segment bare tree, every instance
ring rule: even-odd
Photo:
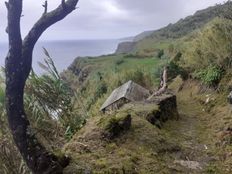
[[[22,14],[22,8],[23,0],[9,0],[5,3],[8,11],[8,26],[6,30],[8,34],[9,42],[9,51],[5,61],[6,81],[6,107],[9,125],[15,142],[20,152],[31,171],[37,174],[62,173],[63,169],[67,164],[63,163],[53,154],[47,151],[45,147],[39,142],[32,130],[24,109],[24,90],[25,84],[31,70],[32,62],[32,55],[35,44],[45,30],[55,23],[63,19],[75,9],[78,2],[78,0],[61,0],[61,4],[54,10],[50,12],[47,12],[47,1],[45,1],[44,8],[44,12],[39,20],[35,24],[23,40],[21,36],[20,25],[20,21]]]

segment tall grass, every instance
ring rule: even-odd
[[[48,52],[44,50],[46,56],[44,63],[40,63],[40,66],[45,70],[45,74],[39,76],[32,72],[27,82],[25,89],[25,98],[24,102],[25,106],[25,110],[34,132],[42,144],[44,144],[48,149],[52,151],[63,146],[84,123],[85,119],[84,114],[82,115],[76,110],[75,105],[77,98],[72,91],[62,79],[57,71],[53,61]],[[23,161],[20,154],[15,146],[7,123],[5,105],[4,77],[0,77],[0,111],[1,109],[0,118],[0,174],[28,174],[30,173]]]

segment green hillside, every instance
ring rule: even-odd
[[[65,174],[91,173],[102,174],[182,174],[190,173],[197,174],[232,174],[232,106],[228,104],[227,97],[232,90],[232,21],[231,14],[232,1],[221,5],[217,5],[197,12],[193,15],[179,21],[164,28],[150,33],[136,42],[131,52],[93,57],[79,57],[62,73],[58,74],[52,59],[48,56],[45,65],[41,65],[48,73],[40,77],[32,73],[27,83],[25,91],[25,107],[36,135],[42,143],[62,160],[63,155],[70,157],[70,163],[64,171]],[[152,92],[157,91],[164,66],[168,68],[168,90],[164,95],[172,95],[177,98],[177,103],[168,103],[166,108],[154,102],[148,102],[127,104],[115,112],[104,114],[99,111],[102,105],[112,92],[116,88],[128,81],[132,80]],[[3,112],[0,116],[0,172],[14,174],[20,171],[25,174],[30,173],[18,153],[13,143],[7,127],[4,105],[4,90],[0,89],[0,107]],[[177,108],[170,111],[169,107],[177,104]],[[163,96],[156,96],[159,101]],[[165,120],[161,117],[165,114]]]
[[[193,32],[201,29],[210,21],[215,18],[220,17],[225,17],[229,18],[230,17],[229,12],[231,10],[231,6],[232,6],[231,2],[227,2],[224,4],[219,4],[215,6],[210,7],[206,9],[198,11],[193,15],[180,20],[176,23],[172,24],[170,24],[167,26],[158,30],[152,31],[154,32],[148,32],[145,36],[143,33],[139,34],[136,38],[140,38],[135,40],[137,46],[133,46],[133,52],[148,50],[151,52],[154,52],[161,47],[166,47],[164,43],[172,41],[187,35]],[[162,44],[162,46],[159,45]]]
[[[193,15],[181,20],[162,29],[156,31],[137,42],[132,52],[128,53],[104,56],[93,58],[78,58],[63,74],[64,79],[77,91],[87,109],[88,114],[96,119],[90,119],[88,123],[65,148],[68,153],[73,154],[74,161],[71,166],[67,169],[67,173],[76,170],[91,169],[96,173],[219,173],[223,174],[232,172],[231,164],[232,160],[228,155],[231,151],[230,134],[227,130],[231,128],[231,119],[230,107],[227,103],[226,97],[232,86],[231,76],[232,60],[232,23],[230,17],[231,2],[209,8],[197,12]],[[169,87],[176,92],[180,117],[179,121],[170,121],[160,130],[141,120],[141,113],[133,115],[132,130],[121,137],[111,142],[102,142],[97,139],[91,138],[94,128],[96,132],[96,120],[102,118],[99,114],[99,108],[114,89],[130,79],[151,90],[156,90],[163,65],[169,67]],[[81,136],[84,140],[83,142],[92,152],[82,152],[74,150],[70,150],[76,142],[82,142]],[[183,162],[187,160],[195,162],[199,165],[192,168]],[[220,158],[227,153],[223,160]],[[181,78],[185,81],[177,80]]]

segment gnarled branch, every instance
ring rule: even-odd
[[[24,58],[29,57],[27,56],[32,56],[32,51],[36,43],[44,31],[51,26],[57,22],[63,19],[74,10],[76,9],[76,6],[79,1],[80,0],[67,0],[66,2],[63,0],[62,0],[61,5],[52,11],[42,15],[41,17],[35,24],[29,32],[27,36],[24,38],[23,43],[23,53],[22,53]],[[28,60],[24,60],[24,62],[29,62],[28,66],[24,67],[27,69],[25,70],[26,74],[24,75],[28,76],[29,72],[30,72],[31,66],[32,61],[27,59]]]
[[[167,85],[167,79],[168,79],[167,75],[167,71],[168,71],[166,66],[165,65],[163,72],[162,77],[161,75],[160,87],[157,92],[156,90],[147,100],[151,100],[153,97],[158,96],[164,93],[166,90],[168,86]]]
[[[66,2],[63,0],[62,1],[61,5],[54,10],[41,16],[41,17],[35,24],[29,32],[27,36],[25,37],[24,41],[24,45],[28,45],[29,44],[32,46],[34,46],[37,41],[44,31],[52,25],[57,22],[63,19],[64,18],[74,10],[76,9],[76,6],[79,0],[67,0]]]

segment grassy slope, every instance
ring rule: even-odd
[[[228,174],[232,172],[231,135],[224,135],[232,120],[231,115],[231,108],[226,103],[226,96],[228,88],[232,83],[228,84],[231,79],[231,72],[227,70],[219,86],[220,92],[204,87],[200,83],[190,80],[186,81],[181,91],[177,93],[179,111],[181,116],[179,121],[171,121],[167,122],[161,131],[140,117],[140,114],[133,115],[132,129],[124,135],[112,142],[103,142],[95,133],[97,129],[96,121],[101,118],[98,116],[89,120],[87,125],[82,129],[66,147],[65,151],[73,157],[71,164],[67,169],[66,173],[76,173],[81,167],[93,170],[96,173],[137,173],[209,173]],[[98,109],[113,89],[122,83],[134,77],[132,72],[139,70],[148,75],[134,80],[150,89],[154,88],[154,73],[164,61],[153,57],[157,49],[164,49],[167,56],[171,45],[175,45],[177,49],[180,44],[183,51],[188,45],[184,42],[190,42],[196,38],[203,36],[196,33],[191,33],[183,38],[157,40],[153,38],[147,38],[141,41],[137,45],[137,52],[136,57],[133,55],[112,55],[95,58],[82,59],[82,67],[91,66],[93,67],[87,80],[84,84],[85,88],[83,94],[83,103],[90,97],[95,95],[97,84],[101,83],[97,74],[100,72],[103,76],[103,80],[106,84],[108,88],[107,92],[101,95],[92,104],[90,116],[98,115]],[[177,160],[187,160],[199,162],[200,168],[193,170],[182,166],[175,162]],[[89,151],[79,152],[80,142],[84,139],[84,144],[93,149]],[[174,91],[180,86],[173,84]]]
[[[185,36],[197,30],[198,30],[202,29],[205,25],[206,24],[215,18],[223,15],[224,12],[231,8],[231,4],[232,3],[228,2],[227,3],[220,5],[213,6],[203,10],[198,11],[193,15],[180,20],[177,22],[173,24],[169,24],[169,25],[165,27],[155,31],[148,36],[138,41],[134,50],[136,52],[144,52],[144,50],[151,52],[157,51],[155,50],[158,49],[166,49],[174,41],[175,43],[175,40]]]
[[[90,115],[98,113],[100,107],[113,90],[122,84],[130,80],[132,80],[145,87],[151,90],[156,85],[157,81],[157,77],[156,75],[159,68],[166,60],[162,60],[154,57],[137,57],[122,55],[110,55],[94,58],[87,58],[79,59],[80,64],[73,64],[71,69],[82,69],[84,72],[87,66],[88,68],[88,76],[84,82],[77,82],[77,76],[73,76],[73,71],[67,70],[63,75],[67,80],[73,87],[77,92],[79,96],[82,100],[80,104],[86,106]],[[104,88],[105,86],[107,90],[105,92]],[[100,80],[100,76],[103,78]]]
[[[202,86],[197,82],[189,80],[185,82],[182,90],[177,93],[178,102],[178,106],[180,114],[180,120],[176,121],[172,120],[167,122],[161,130],[152,125],[141,116],[141,112],[136,112],[139,108],[135,107],[132,116],[132,126],[130,130],[118,138],[112,141],[103,141],[99,134],[98,121],[105,116],[95,117],[89,120],[87,125],[76,135],[71,142],[66,145],[65,150],[73,159],[70,166],[66,169],[66,173],[82,173],[84,168],[90,170],[94,173],[162,173],[168,174],[177,173],[204,173],[209,174],[213,173],[222,174],[228,174],[232,172],[232,168],[231,145],[224,143],[228,140],[221,139],[221,132],[224,128],[232,119],[229,114],[230,109],[226,102],[225,97],[212,90],[207,90],[202,93]],[[199,162],[200,167],[193,170],[178,164],[177,160],[187,160]],[[176,89],[180,86],[175,84],[171,88]],[[209,103],[205,103],[209,95]],[[83,149],[83,143],[86,148]],[[149,108],[144,109],[149,111]]]

